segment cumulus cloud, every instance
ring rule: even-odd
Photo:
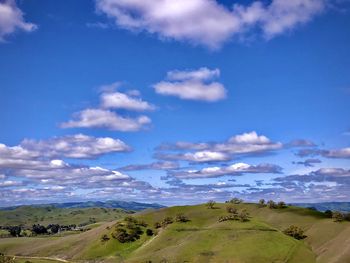
[[[141,111],[147,111],[156,110],[155,106],[141,99],[140,94],[138,90],[131,90],[124,93],[116,90],[121,87],[121,83],[116,82],[111,84],[102,86],[98,89],[101,91],[100,98],[100,106],[96,108],[87,108],[73,114],[73,118],[66,122],[60,124],[60,128],[103,128],[115,131],[136,131],[140,130],[151,123],[151,119],[145,115],[141,115],[134,117],[129,117],[123,116],[112,110]]]
[[[112,111],[109,110],[89,108],[73,114],[73,119],[63,123],[61,125],[62,128],[105,128],[110,130],[119,131],[138,131],[151,122],[150,118],[146,116],[142,115],[136,118],[123,117]]]
[[[148,111],[155,110],[155,106],[145,101],[144,101],[136,96],[130,95],[116,91],[112,92],[106,92],[101,94],[101,104],[103,108],[107,108],[122,109],[134,111]],[[131,94],[135,94],[134,90]]]
[[[175,172],[171,172],[170,175],[181,179],[188,179],[209,178],[218,177],[228,175],[240,175],[248,173],[281,173],[282,168],[276,165],[271,164],[267,164],[251,165],[244,163],[236,163],[231,165],[219,167],[220,166],[211,167],[207,167],[200,170],[191,170]]]
[[[0,2],[0,42],[5,41],[5,37],[13,33],[18,30],[24,31],[27,32],[31,32],[37,29],[37,27],[35,24],[28,22],[25,21],[23,12],[16,6],[16,4],[15,0],[6,0]]]
[[[70,135],[61,137],[56,137],[46,140],[41,140],[39,141],[26,139],[19,144],[25,149],[29,151],[36,152],[40,153],[41,156],[52,157],[84,158],[94,158],[101,155],[109,153],[118,152],[128,152],[132,148],[122,141],[121,140],[108,137],[102,137],[98,138],[81,134],[74,135]]]
[[[219,69],[211,70],[207,68],[199,68],[201,69],[190,71],[171,71],[167,73],[167,79],[158,83],[153,85],[155,90],[158,94],[170,96],[175,96],[187,100],[196,100],[201,101],[214,102],[225,98],[227,92],[224,86],[220,83],[213,80],[221,75]]]
[[[326,7],[326,0],[297,0],[293,1],[279,0],[273,0],[268,4],[262,1],[256,1],[246,5],[236,3],[229,7],[225,6],[214,0],[196,0],[192,1],[182,0],[175,1],[167,0],[163,0],[148,2],[140,0],[127,1],[125,0],[96,0],[96,7],[98,11],[113,19],[118,27],[134,31],[145,31],[157,35],[163,39],[173,39],[179,41],[186,41],[198,45],[202,45],[214,49],[218,48],[225,42],[233,38],[242,38],[257,31],[262,33],[265,38],[269,39],[285,32],[290,31],[297,27],[310,21],[317,15],[323,12]]]
[[[171,160],[181,160],[193,162],[201,162],[224,161],[230,160],[237,155],[255,155],[274,151],[283,148],[283,144],[279,142],[274,142],[265,136],[263,135],[259,135],[254,131],[233,136],[224,142],[201,142],[197,143],[187,142],[178,142],[174,144],[163,144],[156,148],[158,152],[155,154],[155,158]],[[183,151],[190,150],[195,152],[175,153],[168,153],[163,151]]]
[[[71,135],[59,137],[55,137],[45,140],[34,140],[26,139],[21,142],[20,145],[14,146],[7,146],[3,144],[0,144],[0,165],[11,165],[19,164],[33,165],[40,164],[43,159],[62,158],[62,157],[73,158],[94,158],[104,154],[116,152],[126,152],[131,150],[131,147],[126,144],[121,140],[108,137],[94,137],[81,134],[77,134],[75,135]]]

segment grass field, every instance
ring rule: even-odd
[[[54,224],[66,225],[75,224],[77,225],[82,224],[92,224],[96,222],[106,222],[118,219],[126,215],[126,211],[119,209],[97,208],[57,208],[52,206],[44,207],[21,206],[13,210],[0,210],[0,226],[22,225],[30,227],[34,224],[39,224],[43,225]]]
[[[30,238],[14,238],[0,239],[0,252],[10,255],[33,256],[58,258],[74,262],[85,261],[122,262],[250,262],[258,263],[271,262],[309,263],[314,262],[350,262],[350,222],[335,223],[330,219],[324,217],[322,213],[302,208],[291,207],[283,209],[260,208],[255,204],[243,204],[235,205],[238,210],[247,209],[251,217],[249,222],[232,221],[218,222],[219,216],[227,214],[224,204],[217,204],[215,209],[207,209],[205,205],[173,207],[152,211],[145,211],[132,216],[148,223],[148,228],[153,228],[154,223],[160,221],[167,216],[175,217],[177,213],[184,213],[191,221],[184,223],[176,222],[158,230],[158,234],[154,236],[141,235],[141,238],[134,242],[121,243],[110,236],[114,229],[115,222],[104,223],[88,231],[75,235],[60,237]],[[302,227],[306,232],[307,237],[303,240],[297,240],[282,233],[284,229],[292,224]],[[105,234],[111,239],[102,243],[101,237]]]

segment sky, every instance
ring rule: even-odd
[[[203,0],[75,0],[0,0],[0,206],[41,203],[93,200],[125,200],[168,205],[201,203],[210,200],[222,201],[237,197],[250,201],[261,199],[292,202],[350,201],[350,0],[277,0],[255,1]]]

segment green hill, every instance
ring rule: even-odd
[[[79,225],[80,224],[85,225],[97,222],[106,222],[115,220],[125,216],[128,212],[121,209],[113,209],[93,207],[94,208],[59,208],[52,206],[44,206],[40,207],[32,206],[21,206],[11,210],[0,210],[0,226],[4,226],[21,225],[29,227],[35,224],[39,224],[43,225],[54,224],[66,225],[73,224]]]
[[[219,222],[219,217],[227,215],[226,204],[217,204],[215,209],[208,209],[205,205],[173,207],[150,211],[145,211],[132,216],[140,222],[144,221],[139,227],[142,232],[139,239],[132,242],[121,243],[112,236],[117,236],[118,228],[125,228],[131,222],[122,221],[106,223],[100,226],[80,234],[61,237],[0,238],[0,252],[10,255],[14,255],[57,258],[75,262],[83,261],[124,262],[255,262],[259,263],[270,262],[304,262],[350,262],[350,222],[335,223],[319,212],[297,207],[291,207],[280,209],[259,208],[257,204],[241,204],[233,205],[240,211],[245,208],[250,214],[250,218],[248,222],[230,221]],[[166,217],[174,217],[180,213],[184,214],[190,221],[184,223],[180,222],[175,222],[163,228],[154,229],[154,224],[161,221]],[[301,241],[285,235],[282,231],[291,225],[295,225],[304,229],[307,237]],[[151,236],[146,235],[146,229],[151,229],[158,234]],[[143,226],[146,222],[147,227]]]

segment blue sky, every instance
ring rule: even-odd
[[[221,201],[237,196],[248,200],[273,199],[293,202],[348,201],[350,192],[350,73],[350,3],[346,1],[316,0],[283,1],[221,1],[197,0],[192,2],[160,0],[151,2],[114,0],[68,1],[40,0],[0,1],[0,196],[4,205],[68,200],[117,199],[173,204],[202,202],[211,199]]]

